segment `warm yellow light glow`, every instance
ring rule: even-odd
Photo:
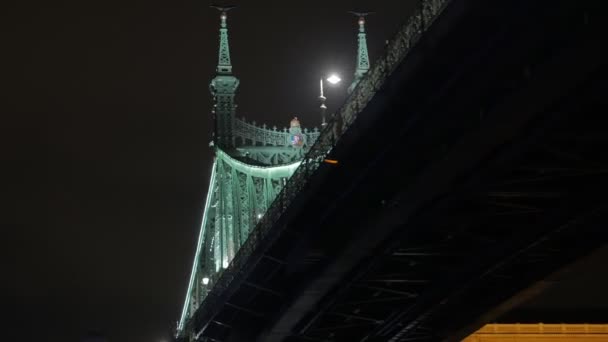
[[[476,332],[464,339],[463,342],[533,342],[537,341],[548,342],[603,342],[608,341],[608,324],[540,324],[487,324]]]

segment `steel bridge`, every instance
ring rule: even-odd
[[[232,75],[227,42],[226,9],[221,12],[220,64],[211,89],[216,101],[215,162],[193,270],[177,338],[186,341],[459,341],[500,314],[499,305],[530,285],[608,242],[608,199],[608,142],[605,93],[608,68],[602,27],[607,23],[600,1],[546,1],[420,0],[417,12],[407,20],[386,47],[385,54],[362,73],[344,105],[327,122],[321,131],[303,131],[295,121],[287,131],[249,125],[234,118],[233,96],[239,81]]]

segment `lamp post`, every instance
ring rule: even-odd
[[[320,107],[321,115],[322,122],[321,123],[322,128],[326,126],[327,125],[326,120],[326,112],[327,106],[326,108],[325,102],[327,98],[324,95],[324,80],[321,76],[319,86],[320,84],[320,94],[319,99],[321,103]],[[341,80],[341,78],[335,74],[331,74],[326,80],[328,82],[333,85],[334,85],[338,84]]]

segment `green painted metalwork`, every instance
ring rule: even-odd
[[[365,17],[372,13],[368,12],[350,12],[358,17],[358,43],[357,64],[355,72],[353,81],[348,89],[348,93],[350,94],[370,68],[370,63],[368,51],[366,38],[365,23]]]
[[[199,332],[187,331],[186,323],[203,304],[206,309],[220,307],[217,296],[207,296],[210,290],[221,291],[229,286],[242,270],[245,263],[260,242],[264,240],[312,174],[316,172],[343,132],[349,129],[359,113],[372,98],[388,76],[407,54],[420,36],[449,0],[421,0],[422,7],[400,30],[388,46],[384,56],[369,70],[364,23],[360,23],[358,65],[355,75],[358,81],[347,101],[327,123],[322,132],[301,130],[297,119],[292,120],[289,130],[280,131],[234,119],[235,112],[234,97],[239,81],[231,74],[225,13],[227,9],[221,9],[220,52],[225,45],[226,54],[219,53],[218,73],[210,84],[215,100],[214,112],[216,120],[215,143],[215,154],[194,261],[182,314],[177,329],[178,336],[190,336],[193,341]]]
[[[232,7],[215,7],[221,11],[220,20],[221,20],[220,29],[220,41],[218,57],[218,63],[217,70],[218,74],[232,74],[232,69],[229,45],[228,39],[227,16],[227,11]]]
[[[220,10],[220,38],[217,73],[210,83],[210,89],[214,99],[213,113],[215,125],[213,143],[215,155],[197,246],[186,298],[178,328],[182,332],[186,321],[196,311],[219,276],[227,268],[241,246],[247,241],[250,233],[258,223],[286,182],[300,164],[302,157],[319,135],[319,130],[302,130],[297,119],[292,120],[289,129],[278,130],[274,126],[271,130],[264,125],[258,126],[255,122],[247,123],[245,119],[235,119],[236,107],[234,100],[239,81],[232,73],[228,39],[227,18],[226,12],[231,8],[215,7]]]
[[[200,232],[185,305],[179,327],[183,327],[183,322],[194,313],[223,269],[227,268],[236,253],[284,185],[286,179],[290,177],[301,162],[278,166],[252,166],[231,156],[220,148],[216,148],[213,166]],[[203,284],[203,279],[207,279],[207,284]]]
[[[271,129],[267,128],[266,125],[259,126],[254,122],[249,124],[244,118],[235,120],[235,128],[234,133],[236,140],[236,151],[238,156],[245,158],[251,161],[265,165],[280,165],[292,163],[301,160],[305,153],[318,137],[321,132],[315,127],[312,131],[305,128],[300,130],[299,123],[297,127],[284,128],[281,130],[277,130],[276,126]],[[294,146],[292,138],[299,135],[301,136],[301,146]]]
[[[234,146],[234,140],[233,133],[236,108],[234,100],[239,81],[232,73],[228,36],[227,19],[227,11],[230,7],[216,7],[221,11],[220,18],[221,22],[220,27],[220,37],[218,63],[216,70],[217,74],[210,84],[210,90],[215,102],[212,112],[214,116],[215,129],[214,132],[214,143],[223,148],[230,148]]]

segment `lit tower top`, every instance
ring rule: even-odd
[[[370,67],[370,64],[366,39],[365,22],[365,17],[373,13],[374,12],[356,12],[350,11],[348,12],[358,17],[358,43],[357,64],[354,76],[354,79],[348,90],[349,95],[354,89],[358,83],[368,71]]]
[[[240,81],[232,75],[232,69],[228,39],[227,16],[227,12],[236,6],[210,6],[220,11],[220,37],[218,58],[217,73],[210,83],[210,90],[214,98],[214,107],[212,112],[214,117],[214,143],[219,147],[228,150],[234,146],[234,122],[236,107],[234,98]]]
[[[217,71],[220,74],[231,74],[232,70],[229,45],[228,39],[227,16],[227,12],[237,6],[218,6],[212,5],[211,7],[219,10],[221,14],[220,15],[221,22],[220,31],[220,40]]]

